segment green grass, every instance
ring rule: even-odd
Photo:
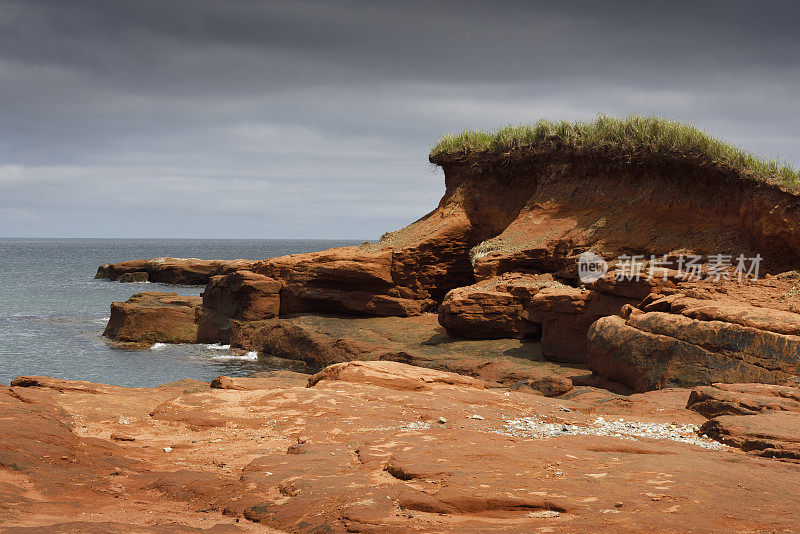
[[[796,191],[800,190],[800,172],[787,163],[761,158],[741,148],[716,138],[693,125],[651,116],[631,116],[620,118],[602,115],[592,122],[555,122],[541,120],[531,125],[519,125],[503,127],[493,132],[466,130],[458,134],[445,135],[431,150],[431,160],[446,156],[471,158],[489,154],[508,155],[518,150],[566,147],[627,153],[645,151],[675,155],[691,156],[708,163],[732,168],[765,180],[778,183]]]

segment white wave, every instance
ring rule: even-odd
[[[168,344],[164,343],[154,343],[150,348],[150,350],[160,350],[168,346]]]
[[[236,360],[249,361],[258,361],[258,354],[255,350],[241,355],[237,355],[233,354],[214,356],[210,359],[220,361]]]
[[[210,350],[230,350],[230,345],[226,345],[218,344],[214,343],[216,344],[210,344],[206,345],[206,348]]]
[[[93,323],[98,324],[106,324],[110,319],[110,317],[105,317],[103,318],[94,320]]]

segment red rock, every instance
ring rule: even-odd
[[[681,251],[697,255],[724,254],[753,256],[759,251],[763,258],[762,267],[795,268],[800,251],[800,222],[795,209],[797,195],[772,186],[765,187],[725,169],[710,169],[684,157],[672,158],[664,155],[621,158],[608,154],[580,151],[543,149],[531,152],[519,151],[497,156],[453,157],[438,155],[432,160],[443,169],[448,189],[456,190],[468,219],[476,227],[482,219],[491,230],[473,250],[476,278],[483,279],[509,272],[567,272],[573,269],[578,255],[588,249],[609,260],[635,251],[647,258]],[[721,243],[730,245],[731,250],[719,251]]]
[[[197,322],[201,309],[202,297],[179,296],[175,293],[145,292],[135,294],[126,302],[112,302],[110,319],[103,335],[119,342],[128,342],[148,344],[159,343],[195,343],[197,339]]]
[[[249,269],[255,262],[247,260],[202,260],[194,258],[165,258],[161,257],[148,260],[136,260],[105,264],[99,267],[95,278],[104,278],[126,282],[137,282],[146,281],[185,285],[205,285],[211,276],[229,273],[238,270]]]
[[[605,317],[594,323],[589,332],[589,365],[592,371],[606,378],[621,382],[637,391],[642,391],[664,387],[683,387],[723,382],[747,382],[780,383],[800,373],[800,338],[719,321],[702,321],[664,312],[633,313],[626,319],[619,317]]]
[[[2,450],[0,454],[0,529],[12,531],[20,524],[31,530],[149,532],[212,529],[219,532],[233,529],[402,532],[410,530],[476,532],[557,530],[653,532],[663,528],[666,516],[673,531],[792,530],[800,517],[793,492],[775,490],[800,486],[800,471],[728,450],[710,450],[665,439],[624,439],[586,434],[542,437],[506,434],[505,422],[523,414],[552,424],[591,428],[598,416],[683,424],[697,421],[698,415],[681,407],[688,391],[663,391],[625,397],[605,393],[605,402],[578,392],[569,400],[442,383],[425,377],[400,390],[393,381],[394,373],[354,373],[351,380],[322,380],[311,388],[182,392],[180,388],[114,388],[101,395],[70,388],[13,388],[0,396]],[[137,437],[135,442],[120,445],[108,437],[116,432]]]
[[[417,390],[428,389],[437,385],[452,385],[482,389],[487,386],[483,381],[453,373],[432,370],[391,361],[364,362],[360,361],[352,361],[331,365],[309,378],[308,386],[312,387],[324,380],[342,381],[380,386],[392,389],[411,390]]]
[[[688,400],[687,407],[707,417],[711,418],[723,415],[752,415],[764,411],[791,411],[800,412],[800,388],[786,386],[763,384],[728,384],[718,383],[711,386],[703,386],[693,389]]]
[[[541,332],[541,325],[530,320],[526,309],[530,301],[530,295],[548,284],[557,284],[550,276],[526,275],[515,273],[482,281],[472,285],[450,290],[438,310],[439,322],[451,336],[459,336],[482,339],[538,336]],[[524,292],[518,290],[523,287],[530,287],[530,291]]]
[[[232,322],[231,346],[250,351],[258,351],[262,360],[272,357],[283,358],[278,364],[284,367],[299,361],[308,365],[299,370],[316,370],[329,364],[355,360],[374,360],[393,361],[467,375],[488,381],[509,384],[528,379],[558,381],[562,378],[586,373],[584,369],[558,366],[545,362],[538,343],[515,339],[471,340],[454,340],[447,337],[432,313],[406,318],[395,317],[379,318],[304,315],[258,322]]]
[[[309,375],[285,370],[275,371],[257,373],[247,377],[232,377],[221,375],[211,382],[210,387],[216,389],[225,389],[249,391],[253,390],[276,389],[291,387],[304,387],[308,384]]]
[[[203,310],[199,328],[198,341],[212,343],[216,342],[229,343],[230,337],[230,319],[250,321],[273,318],[279,315],[281,283],[265,276],[246,271],[237,271],[229,274],[211,277],[202,296]]]
[[[529,390],[548,397],[555,397],[567,393],[573,389],[573,381],[565,377],[551,376],[546,376],[531,378],[514,383],[510,389],[524,391]]]
[[[138,272],[124,273],[119,276],[118,281],[124,283],[141,283],[149,281],[149,276],[147,272],[143,271],[136,271]]]
[[[539,322],[542,326],[542,334],[541,338],[543,355],[549,360],[565,363],[586,363],[588,350],[587,345],[587,334],[592,324],[599,318],[619,312],[622,306],[630,302],[626,299],[597,292],[563,286],[561,287],[546,287],[532,296],[529,305],[529,315],[532,320]]]
[[[800,462],[800,413],[795,411],[763,411],[753,415],[723,415],[709,420],[701,426],[700,431],[724,443],[756,455],[772,458]]]
[[[528,275],[516,273],[508,273],[502,276],[481,281],[473,285],[453,290],[448,294],[439,309],[439,321],[450,335],[479,338],[541,336],[543,355],[550,360],[568,363],[585,363],[587,351],[586,336],[590,326],[599,318],[620,312],[621,307],[634,301],[625,298],[568,286],[555,282],[550,275]]]

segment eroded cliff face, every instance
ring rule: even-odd
[[[480,243],[471,250],[477,279],[514,271],[557,272],[575,265],[575,256],[589,249],[609,260],[625,254],[661,255],[668,254],[718,254],[754,256],[757,252],[763,257],[762,268],[775,273],[800,266],[800,206],[797,195],[729,169],[704,165],[688,157],[642,155],[623,160],[607,154],[564,150],[468,159],[439,157],[431,160],[443,168],[448,189],[458,190],[464,212]]]
[[[165,259],[105,265],[98,274],[114,277],[146,270],[149,277],[166,276],[176,281],[205,278],[208,282],[202,306],[194,316],[200,341],[228,343],[244,322],[270,321],[260,338],[281,339],[282,355],[302,354],[307,335],[291,335],[293,314],[322,313],[359,316],[408,317],[435,311],[448,336],[476,339],[509,338],[540,339],[543,357],[552,361],[590,366],[598,375],[639,391],[677,384],[687,386],[721,381],[783,381],[799,373],[800,353],[787,349],[777,357],[764,348],[750,348],[755,364],[734,366],[737,352],[680,336],[679,314],[663,314],[658,333],[641,328],[631,310],[650,311],[651,303],[666,295],[703,293],[703,298],[730,306],[759,306],[769,318],[786,312],[800,319],[800,289],[793,278],[693,287],[673,269],[664,279],[620,280],[613,260],[621,255],[659,256],[699,255],[705,260],[714,255],[761,257],[760,275],[800,268],[800,218],[798,196],[754,177],[678,155],[634,153],[623,158],[611,154],[562,149],[475,157],[438,156],[431,160],[444,170],[446,191],[436,209],[403,229],[384,235],[379,242],[257,261],[219,262]],[[588,250],[610,261],[610,273],[592,284],[582,284],[577,273],[577,257]],[[736,321],[727,320],[714,324],[698,324],[721,337],[738,335]],[[344,360],[374,351],[345,351]],[[780,374],[770,368],[773,361],[782,361]],[[622,320],[626,337],[614,327]],[[762,295],[754,303],[747,293]],[[678,341],[664,340],[672,331]],[[655,373],[655,361],[664,369]]]

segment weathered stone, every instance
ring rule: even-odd
[[[700,427],[700,431],[717,440],[750,453],[760,456],[791,461],[800,462],[800,412],[792,411],[764,411],[751,415],[723,415],[709,420]]]
[[[175,293],[145,292],[135,294],[125,302],[112,302],[110,318],[103,335],[116,341],[148,344],[159,343],[197,343],[198,322],[202,301],[202,297],[179,296]]]
[[[124,273],[118,277],[118,281],[124,283],[141,283],[149,281],[149,276],[147,272],[143,271],[136,271],[129,273]]]
[[[181,285],[205,285],[211,276],[229,273],[238,270],[244,270],[253,266],[256,262],[241,259],[237,260],[204,260],[193,258],[170,258],[163,257],[146,260],[135,260],[105,264],[99,267],[95,278],[103,278],[125,282],[132,282],[147,281]],[[147,273],[147,278],[143,280],[142,273]]]
[[[742,384],[730,384],[718,383],[711,386],[701,386],[693,389],[688,400],[687,407],[707,417],[711,418],[723,415],[752,415],[764,411],[791,411],[800,412],[800,388],[787,386],[748,383]]]
[[[230,343],[230,319],[252,321],[273,318],[279,315],[281,283],[265,276],[248,271],[237,271],[226,275],[215,276],[210,279],[203,294],[203,314],[200,322],[198,340],[202,342],[212,342]]]
[[[487,386],[483,381],[449,372],[438,371],[391,361],[376,361],[372,362],[353,361],[330,365],[308,379],[308,386],[312,387],[324,380],[331,380],[366,384],[394,389],[409,390],[417,390],[428,389],[437,385],[451,385],[483,389]]]
[[[450,290],[438,310],[439,322],[451,336],[458,336],[481,339],[538,336],[541,332],[541,325],[530,320],[526,311],[531,295],[547,285],[558,285],[551,276],[527,275],[514,273],[482,281],[472,285]],[[520,290],[529,287],[528,291]]]
[[[627,320],[620,317],[605,317],[594,323],[589,332],[589,367],[596,373],[608,379],[619,381],[638,391],[669,387],[684,387],[721,382],[748,382],[781,383],[800,372],[800,338],[720,321],[702,321],[675,314],[660,312],[630,314]]]

